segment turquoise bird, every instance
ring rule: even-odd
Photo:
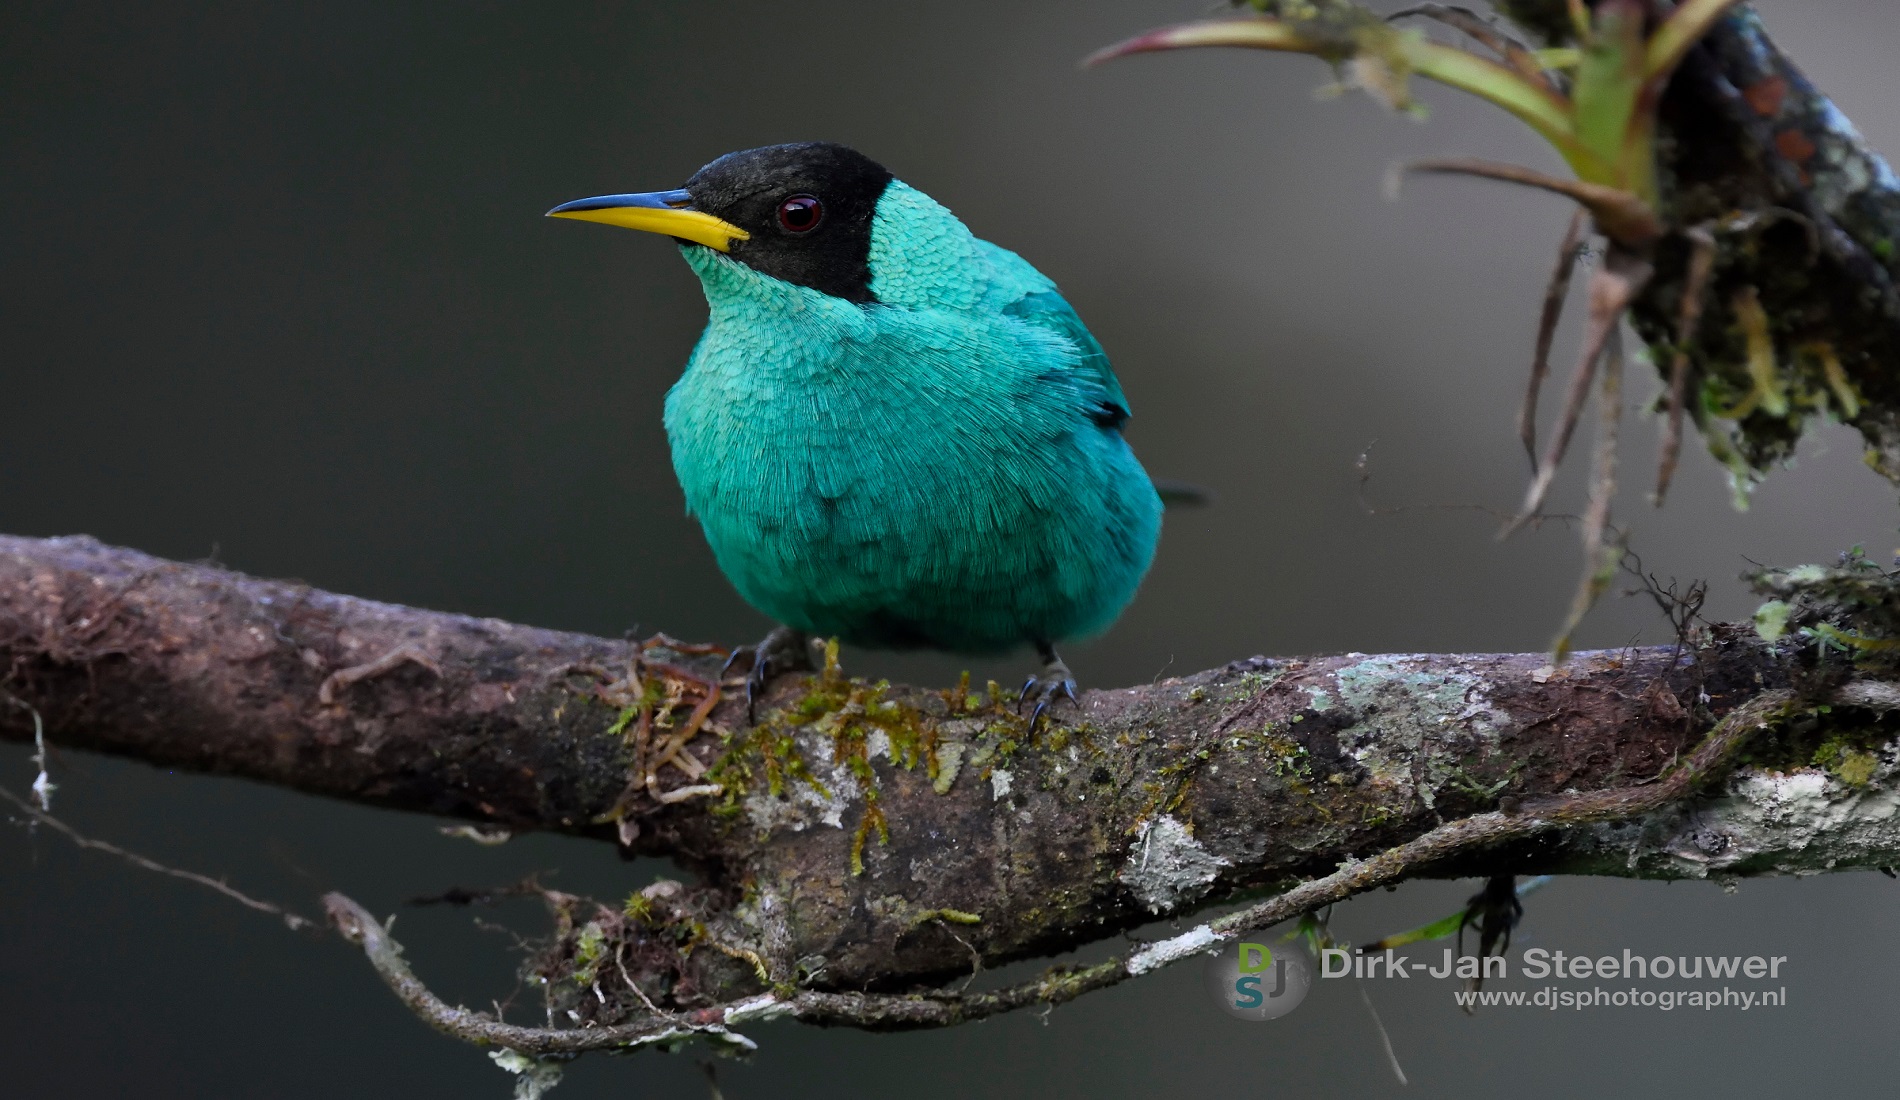
[[[783,625],[752,652],[749,698],[771,672],[807,662],[813,634],[868,647],[987,654],[1033,645],[1044,663],[1022,692],[1037,703],[1032,724],[1056,698],[1074,699],[1075,681],[1054,644],[1104,631],[1132,599],[1155,553],[1164,504],[1122,434],[1130,410],[1105,353],[1052,281],[1014,253],[978,238],[949,210],[852,148],[814,141],[734,152],[705,165],[679,190],[587,198],[557,206],[548,214],[671,235],[703,285],[711,316],[682,376],[666,397],[664,421],[679,482],[721,569],[748,602]]]

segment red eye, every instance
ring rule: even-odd
[[[783,201],[778,208],[778,217],[781,225],[787,232],[803,234],[810,231],[818,225],[823,215],[823,206],[816,197],[809,195],[795,195]]]

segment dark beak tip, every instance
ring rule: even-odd
[[[689,206],[691,202],[691,195],[683,189],[670,191],[596,196],[574,200],[560,204],[548,211],[546,217],[577,211],[628,207],[666,209],[677,209]]]
[[[544,216],[553,216],[579,210],[598,208],[603,204],[599,198],[586,198],[561,203],[549,209]]]

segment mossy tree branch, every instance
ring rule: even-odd
[[[627,1028],[633,1038],[713,1027],[733,1005],[876,1027],[935,1025],[1077,995],[1215,942],[1175,943],[1012,990],[964,995],[936,988],[982,967],[1071,948],[1170,915],[1265,891],[1281,896],[1228,922],[1275,919],[1399,877],[1568,871],[1657,878],[1755,874],[1900,864],[1900,744],[1884,716],[1899,693],[1811,638],[1870,639],[1885,620],[1851,618],[1885,589],[1864,565],[1819,597],[1789,603],[1778,645],[1742,628],[1712,628],[1680,646],[1583,653],[1558,670],[1536,655],[1390,655],[1247,661],[1142,687],[1092,692],[1033,734],[998,692],[871,686],[834,672],[778,679],[751,728],[738,701],[713,694],[719,657],[676,642],[641,645],[385,605],[72,539],[0,539],[0,686],[13,701],[0,734],[30,740],[29,706],[53,743],[252,779],[359,802],[454,816],[508,829],[569,831],[679,860],[699,882],[661,883],[613,905],[547,891],[558,935],[538,961],[554,1010],[581,1026]],[[1682,759],[1728,716],[1764,716],[1775,718],[1723,795],[1691,811]],[[666,768],[636,768],[635,714],[651,746],[678,739],[695,713],[706,722]],[[1812,582],[1788,573],[1770,579],[1777,592]],[[667,797],[691,786],[721,788],[718,795]]]

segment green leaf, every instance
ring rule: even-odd
[[[1557,94],[1530,81],[1506,67],[1463,50],[1422,40],[1411,49],[1412,69],[1420,75],[1478,96],[1514,115],[1551,143],[1581,179],[1609,184],[1610,164],[1579,141],[1571,105]]]
[[[1365,946],[1360,950],[1368,953],[1378,952],[1419,942],[1441,939],[1455,935],[1467,920],[1467,911],[1461,910],[1442,919],[1411,930],[1392,935]]]
[[[1607,0],[1597,8],[1596,30],[1584,44],[1572,91],[1578,139],[1605,164],[1618,166],[1612,178],[1591,180],[1632,190],[1653,207],[1656,197],[1653,182],[1646,189],[1630,178],[1630,169],[1636,166],[1638,175],[1646,177],[1654,174],[1633,164],[1628,142],[1644,80],[1643,9],[1638,0]],[[1635,159],[1654,158],[1652,149],[1635,150]]]
[[[1582,51],[1572,47],[1559,47],[1534,50],[1532,56],[1536,63],[1544,69],[1552,71],[1568,71],[1576,69],[1582,61]]]

